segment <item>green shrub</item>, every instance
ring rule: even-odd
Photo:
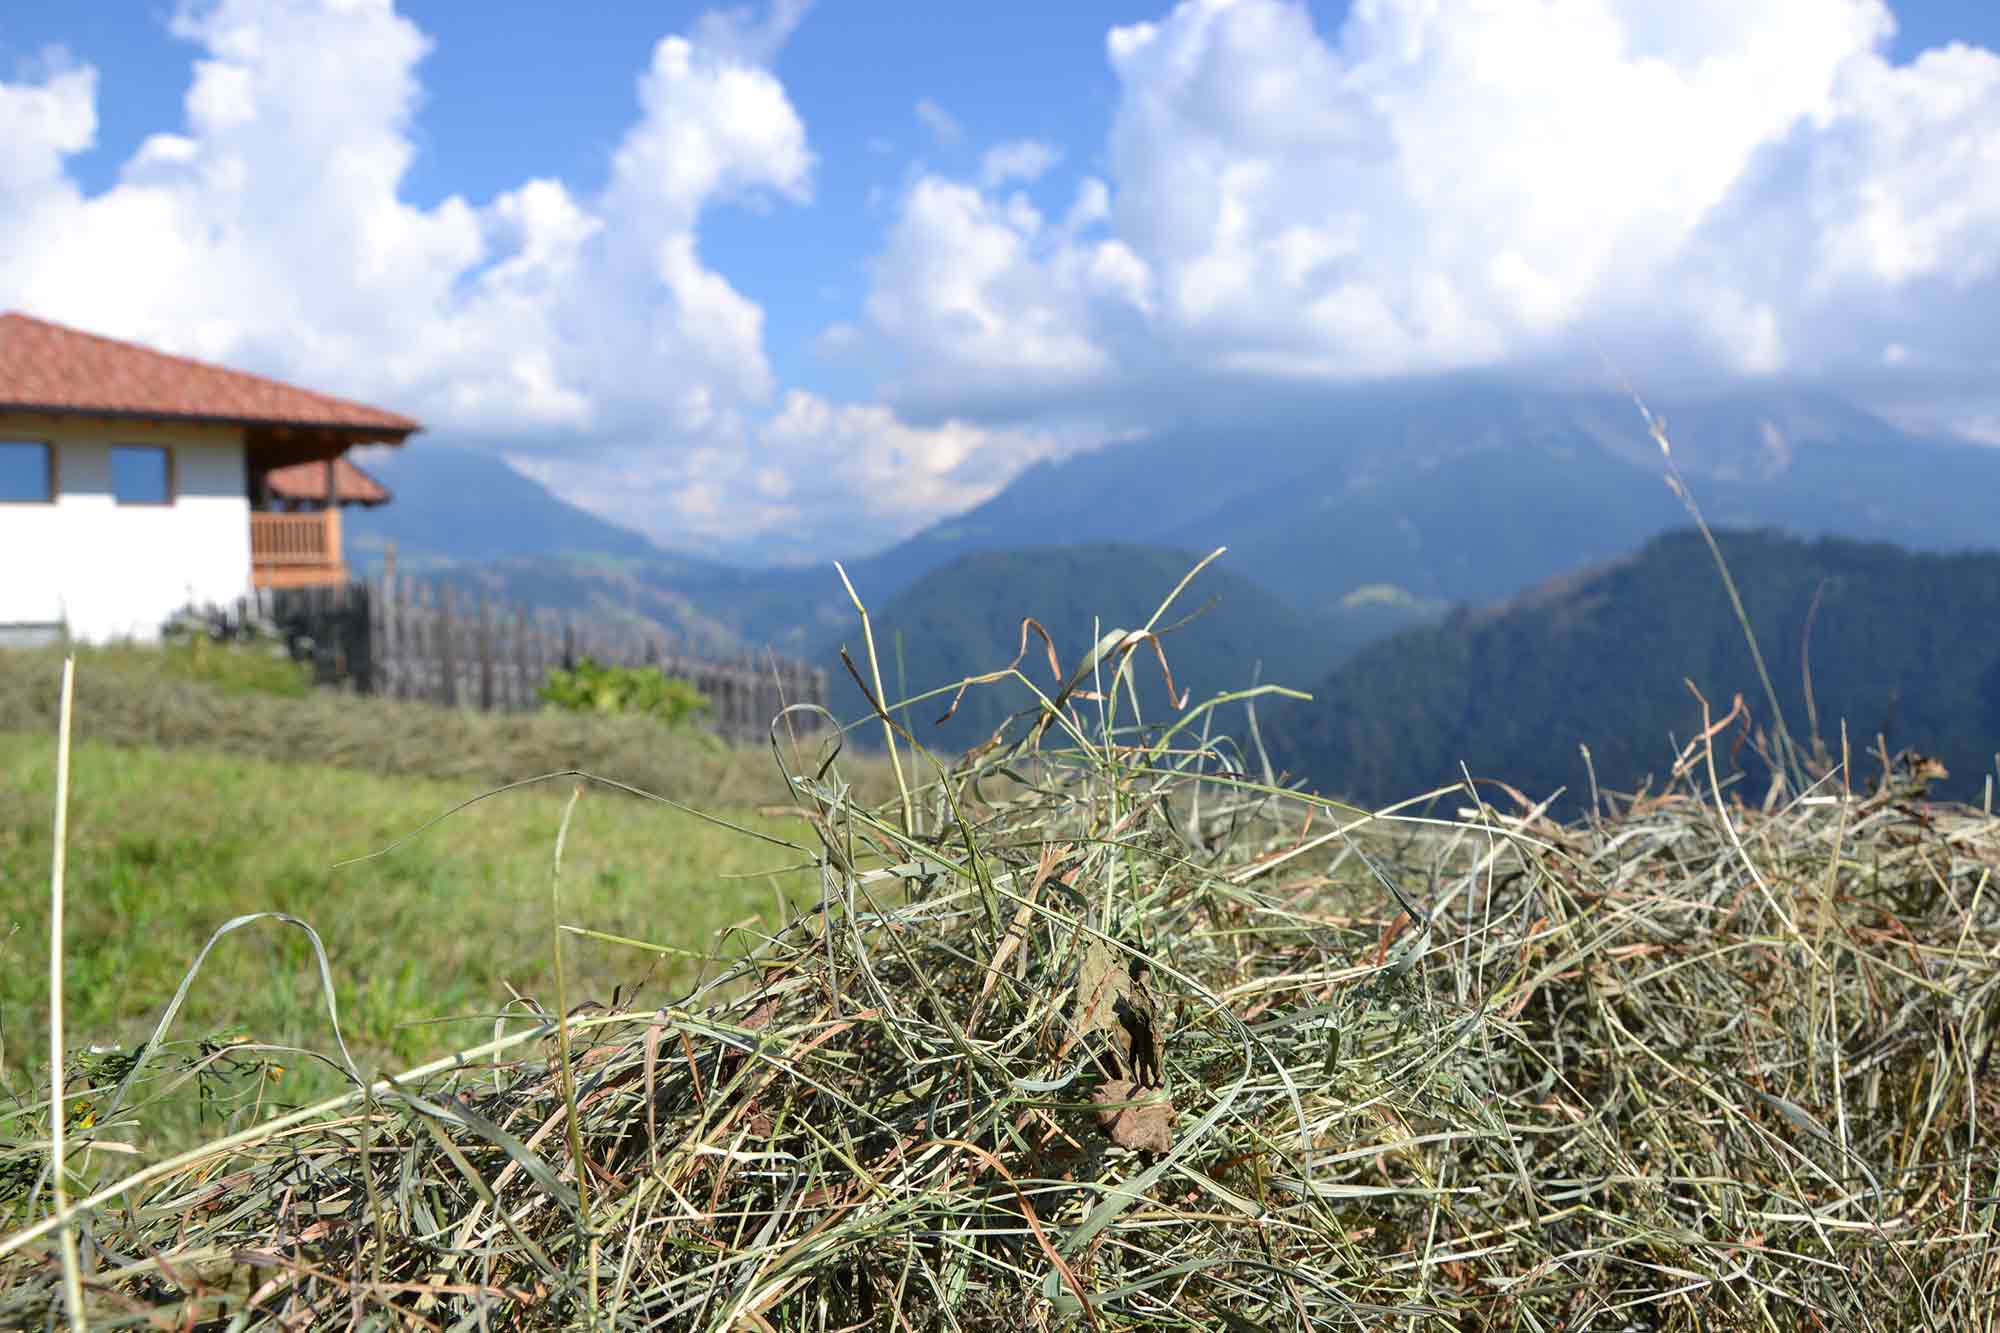
[[[300,660],[298,649],[309,651],[309,641],[292,639],[265,616],[248,614],[231,615],[226,608],[189,606],[170,617],[162,626],[156,661],[163,675],[216,686],[235,693],[261,693],[302,699],[311,693],[315,682],[311,664]]]
[[[219,641],[196,635],[152,643],[134,642],[74,646],[82,677],[95,682],[109,677],[128,682],[135,677],[189,681],[230,694],[262,694],[300,700],[312,694],[313,678],[310,664],[294,661],[282,645]],[[59,667],[60,655],[11,653],[8,665],[46,659],[53,669]]]
[[[313,686],[310,665],[293,660],[281,645],[219,642],[202,636],[192,636],[181,642],[165,642],[158,651],[164,674],[183,679],[211,684],[230,691],[272,694],[292,698],[305,698]]]
[[[690,681],[668,676],[657,667],[626,667],[601,664],[586,656],[578,659],[574,670],[555,669],[537,693],[551,709],[614,716],[641,716],[653,718],[673,728],[691,724],[696,715],[710,708],[710,701]]]

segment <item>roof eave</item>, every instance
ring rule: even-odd
[[[312,421],[90,407],[26,402],[0,402],[0,412],[68,418],[179,423],[336,434],[345,436],[350,444],[376,443],[398,445],[423,429],[420,423],[394,426],[377,423],[349,423]]]

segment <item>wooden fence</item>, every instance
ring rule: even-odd
[[[381,695],[491,711],[532,710],[541,706],[538,690],[552,669],[572,667],[583,656],[611,665],[650,666],[692,682],[711,702],[699,723],[733,741],[762,742],[774,717],[789,704],[827,702],[827,673],[795,659],[745,656],[723,659],[681,651],[661,634],[643,626],[506,604],[451,587],[391,576],[331,587],[264,589],[238,607],[239,616],[254,610],[311,655],[320,683]],[[792,715],[792,729],[802,733],[823,727],[823,717],[803,710]]]

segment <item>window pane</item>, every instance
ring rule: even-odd
[[[53,499],[50,446],[44,442],[0,440],[0,502],[46,502]]]
[[[155,446],[112,446],[110,450],[113,496],[119,504],[166,504],[172,501],[167,449]]]

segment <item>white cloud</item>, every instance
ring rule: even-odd
[[[568,425],[589,414],[582,389],[555,351],[551,292],[566,286],[600,221],[553,181],[528,182],[481,210],[455,195],[426,210],[402,201],[397,188],[412,159],[411,123],[420,92],[415,73],[428,41],[386,3],[223,2],[178,12],[172,30],[201,49],[185,99],[185,127],[146,139],[108,190],[87,197],[59,162],[89,142],[75,127],[93,118],[94,79],[85,71],[52,71],[37,82],[0,86],[0,104],[63,102],[63,115],[17,116],[0,136],[0,302],[101,332],[240,364],[385,402],[448,424],[499,419]]]
[[[39,83],[0,84],[0,143],[8,146],[0,155],[0,191],[24,193],[37,190],[60,191],[63,184],[62,158],[88,148],[94,142],[97,124],[95,110],[96,71],[72,65],[61,50],[51,50],[42,55]]]
[[[854,495],[865,521],[885,524],[902,536],[940,512],[966,508],[988,497],[1014,471],[1059,449],[1058,437],[1047,431],[998,431],[953,420],[929,428],[907,425],[881,404],[834,403],[808,392],[796,389],[786,394],[781,410],[759,429],[761,447],[787,463],[785,470],[795,475],[840,476],[843,488]]]
[[[1113,353],[1097,326],[1118,304],[1141,305],[1149,299],[1150,275],[1144,262],[1117,240],[1091,238],[1069,225],[1051,226],[1023,195],[1002,197],[934,175],[921,175],[906,191],[883,253],[877,261],[866,307],[871,321],[899,345],[907,365],[896,392],[927,407],[928,385],[943,385],[953,393],[1037,396],[1060,393],[1105,377],[1114,370]],[[1094,182],[1086,182],[1069,216],[1091,225]]]
[[[1278,0],[1187,0],[1156,21],[1111,30],[1106,53],[1121,88],[1106,146],[1104,183],[1088,183],[1059,231],[1025,225],[992,158],[974,183],[925,174],[908,188],[876,264],[870,315],[914,369],[893,388],[911,406],[1033,415],[1055,385],[1126,397],[1163,377],[1322,382],[1469,367],[1595,366],[1594,345],[1611,345],[1637,362],[1730,374],[1833,374],[1852,364],[1880,369],[1885,342],[1923,347],[1926,368],[1964,372],[1978,360],[2000,292],[2000,57],[1961,44],[1896,67],[1885,56],[1894,18],[1880,0],[1490,2],[1443,6],[1428,0],[1359,2],[1336,31],[1320,32],[1304,5]]]
[[[1895,66],[1884,55],[1893,20],[1881,0],[1361,0],[1329,31],[1289,0],[1192,0],[1106,37],[1119,95],[1105,142],[1065,146],[1093,171],[1059,204],[1047,178],[1065,149],[1029,138],[998,143],[957,176],[920,169],[878,200],[885,229],[859,327],[830,323],[812,349],[851,368],[886,366],[888,406],[837,403],[781,385],[766,348],[765,311],[703,256],[716,209],[810,207],[817,165],[805,127],[770,63],[806,9],[802,0],[707,15],[637,56],[634,112],[602,189],[525,179],[487,200],[407,201],[428,38],[388,0],[187,0],[171,22],[196,53],[181,122],[145,139],[106,190],[86,193],[69,164],[96,141],[98,74],[57,50],[0,83],[0,305],[295,379],[498,439],[558,488],[678,545],[802,555],[865,548],[988,494],[1029,460],[1085,441],[1072,420],[1148,420],[1177,394],[1472,367],[1595,368],[1598,344],[1642,374],[1652,361],[1716,372],[1837,375],[1852,366],[1909,401],[1935,376],[1990,428],[1996,407],[1963,387],[1992,381],[1991,310],[2000,304],[2000,57],[1959,45]],[[962,146],[964,128],[928,97],[914,113],[939,147]]]
[[[82,327],[257,369],[398,408],[443,428],[496,437],[516,465],[567,495],[679,546],[790,558],[866,548],[903,535],[947,508],[978,501],[1050,446],[1046,433],[903,425],[884,407],[836,404],[797,391],[781,396],[764,344],[764,310],[702,259],[701,222],[718,204],[810,203],[815,163],[803,125],[768,63],[806,8],[799,0],[781,0],[760,18],[735,10],[708,15],[656,44],[635,85],[637,104],[601,194],[583,198],[558,179],[528,179],[482,206],[454,196],[422,209],[403,200],[427,38],[386,0],[226,0],[177,12],[174,33],[199,47],[181,129],[147,138],[108,191],[86,196],[64,167],[95,138],[97,75],[53,52],[22,81],[0,84],[0,301]],[[826,353],[851,353],[861,332],[837,323],[819,340]],[[1013,175],[1032,175],[1032,155],[1016,155]]]
[[[709,11],[697,17],[690,32],[695,45],[734,64],[768,67],[812,6],[813,0],[773,0],[760,20],[748,5]]]
[[[864,338],[862,330],[852,323],[845,321],[836,321],[829,324],[813,339],[812,348],[816,356],[829,361],[839,361],[847,357],[860,347]]]
[[[796,388],[785,393],[776,411],[731,444],[638,462],[626,455],[602,454],[559,460],[528,454],[510,460],[566,498],[626,524],[658,532],[668,518],[682,537],[723,558],[778,564],[872,550],[914,533],[940,515],[980,503],[1031,462],[1077,447],[1084,438],[1052,429],[992,428],[957,420],[913,427],[881,404],[841,403]]]
[[[1062,150],[1054,145],[1031,139],[1020,139],[999,144],[987,150],[981,161],[981,187],[990,190],[1015,180],[1032,184],[1062,160]]]
[[[702,218],[722,203],[809,203],[815,162],[802,123],[768,64],[806,6],[781,0],[759,19],[741,10],[712,14],[657,42],[635,84],[637,104],[602,193],[583,198],[558,179],[528,179],[481,206],[454,195],[426,209],[405,202],[400,187],[412,160],[425,35],[386,0],[226,0],[181,8],[172,31],[198,48],[181,128],[148,137],[106,191],[88,196],[65,168],[95,138],[97,75],[54,51],[18,82],[0,82],[0,301],[78,326],[264,371],[408,411],[436,427],[497,437],[520,468],[677,546],[744,538],[736,553],[849,551],[900,535],[945,506],[982,497],[1041,449],[1041,435],[902,425],[885,408],[837,405],[779,389],[764,346],[764,311],[702,259]],[[830,351],[859,341],[837,324],[822,341]]]
[[[914,113],[940,147],[954,147],[964,139],[964,131],[959,122],[939,103],[927,96],[918,100],[914,107]]]
[[[1992,415],[1978,415],[1966,419],[1961,424],[1961,431],[1966,439],[1991,446],[2000,447],[2000,416]]]

